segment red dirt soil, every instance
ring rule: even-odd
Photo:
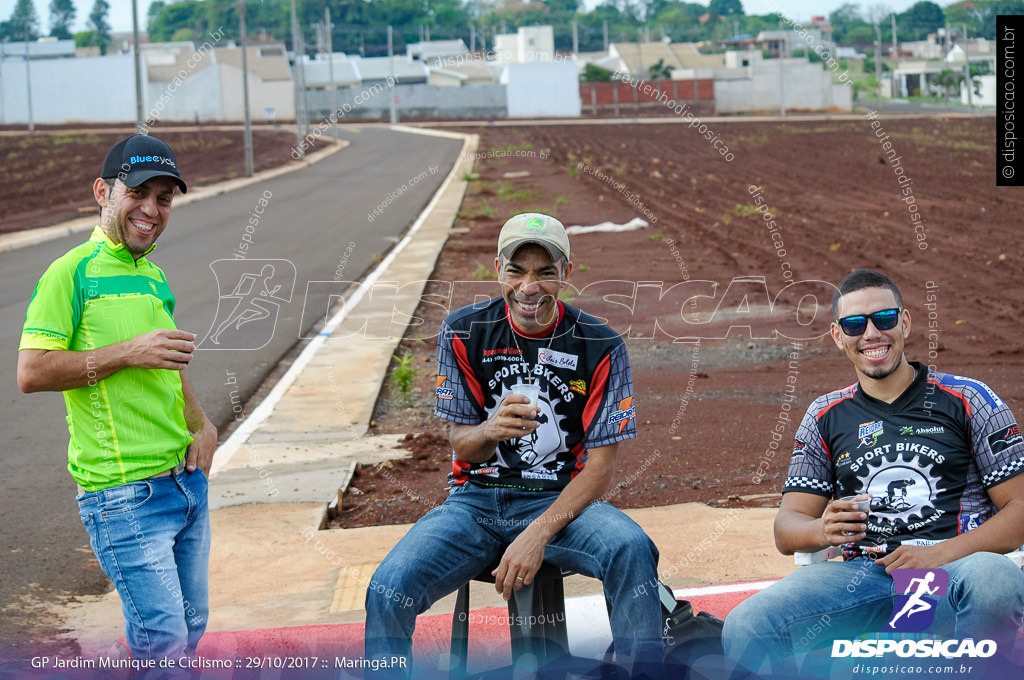
[[[81,132],[54,129],[34,135],[0,136],[0,185],[6,188],[0,192],[0,234],[55,224],[98,211],[91,189],[106,154],[115,143],[129,135],[123,130],[112,132]],[[152,131],[152,135],[167,142],[174,152],[183,176],[191,189],[240,176],[244,173],[243,135],[241,131],[211,130],[176,131],[163,129]],[[282,165],[293,160],[290,153],[295,143],[294,132],[259,130],[253,132],[254,165],[257,172]]]
[[[635,385],[639,437],[620,446],[613,504],[627,509],[694,501],[760,505],[776,502],[786,472],[792,436],[807,405],[816,395],[853,383],[855,373],[827,336],[808,340],[760,339],[776,326],[808,337],[823,333],[830,318],[826,296],[816,317],[805,299],[798,326],[793,298],[824,284],[804,284],[783,294],[772,317],[767,306],[790,280],[837,282],[855,267],[873,267],[895,278],[913,318],[907,358],[986,381],[1019,416],[1024,414],[1024,339],[1019,314],[1024,305],[1021,270],[1024,248],[1017,219],[1024,207],[1024,192],[996,186],[993,118],[941,118],[883,119],[875,129],[868,120],[764,123],[729,122],[710,125],[735,158],[728,162],[700,132],[682,125],[644,124],[478,128],[480,159],[453,232],[438,261],[429,288],[449,310],[472,301],[465,295],[492,266],[500,224],[515,212],[537,210],[557,215],[566,225],[624,222],[648,212],[649,229],[573,236],[574,284],[578,290],[607,279],[573,298],[573,304],[605,318],[627,338]],[[426,322],[404,340],[397,353],[412,352],[418,369],[411,407],[400,407],[394,388],[385,383],[377,403],[375,433],[429,433],[434,436],[410,444],[417,452],[386,467],[362,466],[353,480],[336,527],[411,522],[443,499],[450,453],[433,412],[435,332],[445,313],[441,305],[422,305],[417,314]],[[663,282],[662,291],[679,282],[717,282],[710,296],[683,304],[676,288],[659,303],[657,287],[634,287],[635,282]],[[778,228],[773,240],[749,187],[759,186]],[[908,186],[924,220],[917,232],[902,187]],[[894,147],[904,183],[883,154],[886,140]],[[698,351],[693,342],[672,342],[679,336],[703,337]],[[461,281],[455,300],[449,300],[451,281]],[[786,402],[786,384],[795,385],[795,399]],[[771,494],[742,502],[736,496]],[[606,183],[596,172],[617,178]]]

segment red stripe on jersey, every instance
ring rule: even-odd
[[[827,458],[831,463],[832,457],[831,451],[826,442],[824,438],[819,436],[822,446],[826,453]]]
[[[532,339],[542,338],[551,335],[562,321],[565,314],[565,307],[563,302],[559,300],[557,303],[558,314],[556,322],[548,329],[532,334],[519,329],[514,322],[507,304],[505,306],[505,316],[513,330],[513,332],[525,337]]]
[[[571,452],[575,458],[575,464],[573,469],[570,474],[570,480],[575,478],[584,467],[583,456],[586,450],[581,441],[581,443],[574,447]]]
[[[857,391],[858,385],[855,384],[841,390],[839,390],[839,393],[850,391],[849,395],[835,401],[823,408],[816,416],[816,420],[820,420],[827,412],[837,405],[846,400],[852,399],[855,395]],[[823,437],[820,437],[821,443],[824,450],[829,461],[833,460],[831,451]]]
[[[956,526],[957,535],[961,535],[961,530],[962,524],[961,520],[963,513],[963,496],[961,495],[958,505],[957,522],[957,528]]]
[[[610,370],[610,354],[603,358],[594,371],[591,386],[591,395],[583,412],[582,423],[584,432],[588,431],[590,426],[597,414],[604,396]]]
[[[452,468],[453,472],[453,483],[458,486],[465,484],[468,480],[468,471],[472,465],[471,463],[462,461],[453,455],[452,461],[453,460]]]
[[[968,400],[963,393],[952,389],[943,385],[937,381],[928,378],[927,382],[935,385],[940,389],[948,393],[961,400],[969,419],[971,416],[971,408]]]
[[[452,344],[454,353],[462,375],[468,387],[477,401],[478,408],[484,410],[484,396],[482,386],[476,376],[469,361],[467,349],[465,345],[459,337],[454,337]]]
[[[816,414],[816,419],[819,420],[831,409],[845,400],[852,399],[856,394],[858,385],[855,384],[838,391],[840,394],[849,390],[850,394],[829,404]]]

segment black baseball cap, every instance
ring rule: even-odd
[[[173,153],[166,143],[156,138],[145,135],[134,135],[119,142],[109,151],[103,164],[100,178],[109,180],[120,179],[128,187],[137,187],[149,179],[159,176],[172,177],[183,194],[187,192],[187,185],[182,179]]]

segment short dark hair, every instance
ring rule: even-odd
[[[870,288],[885,288],[892,292],[898,307],[903,307],[902,297],[898,287],[890,278],[874,270],[868,269],[858,269],[846,276],[839,285],[832,298],[832,317],[837,319],[839,303],[842,296],[860,290]]]

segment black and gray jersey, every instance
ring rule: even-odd
[[[438,340],[438,364],[435,415],[458,424],[476,425],[490,418],[515,385],[530,377],[540,385],[540,427],[524,437],[501,442],[490,459],[482,463],[470,463],[454,457],[448,483],[459,486],[468,482],[488,486],[507,486],[533,490],[561,490],[584,468],[588,450],[636,437],[632,377],[624,341],[609,327],[596,318],[558,301],[558,320],[551,332],[537,337],[515,328],[503,298],[495,298],[479,305],[471,305],[452,312],[443,322]]]
[[[820,397],[810,405],[797,432],[790,466],[783,492],[803,492],[834,498],[866,493],[872,496],[866,539],[844,546],[844,557],[879,556],[902,545],[930,545],[976,528],[996,512],[987,490],[1024,471],[1024,442],[1018,425],[1006,404],[986,384],[970,378],[931,371],[915,361],[916,379],[891,405],[865,394],[858,383]]]

